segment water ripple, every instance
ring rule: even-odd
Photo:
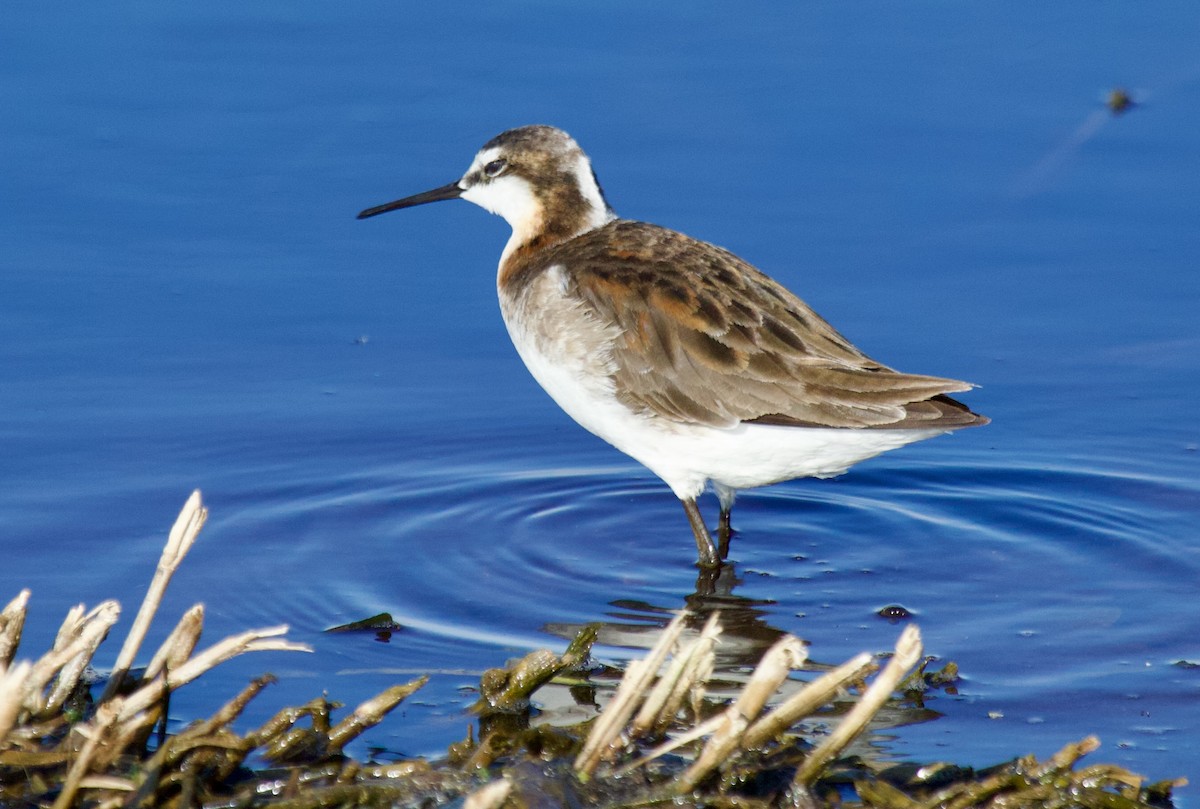
[[[1063,705],[1085,700],[1117,708],[1132,694],[1157,694],[1154,710],[1174,709],[1197,678],[1166,664],[1197,655],[1195,618],[1183,605],[1200,573],[1196,527],[1200,487],[1192,480],[1072,464],[884,463],[833,481],[802,481],[746,493],[738,500],[731,566],[717,579],[705,579],[693,565],[695,549],[681,509],[663,484],[632,466],[587,466],[514,472],[500,464],[466,465],[416,473],[404,464],[382,464],[331,480],[284,480],[215,512],[213,532],[247,563],[222,581],[217,602],[268,623],[296,619],[319,646],[346,644],[316,633],[328,626],[385,611],[406,627],[389,653],[378,649],[364,665],[413,667],[424,660],[466,671],[497,664],[502,656],[566,640],[583,624],[600,623],[601,658],[635,655],[673,610],[688,604],[702,615],[720,608],[727,627],[718,668],[724,679],[736,683],[763,648],[785,631],[813,638],[818,657],[833,664],[859,651],[889,648],[897,629],[876,614],[885,605],[902,605],[923,625],[929,652],[958,661],[965,675],[959,710],[977,716],[976,702],[1013,707],[1048,724],[1047,738],[1060,738],[1070,713]],[[269,600],[247,584],[263,571],[303,586],[275,588]],[[1131,720],[1080,729],[1132,735]],[[465,700],[444,682],[439,711]],[[361,644],[343,654],[363,664]],[[1200,726],[1200,709],[1187,709]]]

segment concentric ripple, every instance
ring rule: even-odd
[[[1046,751],[1078,735],[1095,732],[1122,745],[1118,756],[1150,772],[1163,736],[1200,724],[1194,696],[1200,677],[1173,662],[1198,658],[1196,620],[1187,599],[1200,570],[1196,523],[1200,493],[1194,481],[1090,466],[1084,461],[1053,464],[892,463],[887,458],[834,481],[801,481],[743,494],[737,505],[731,568],[714,581],[697,574],[690,531],[675,499],[659,481],[631,465],[512,471],[503,464],[444,466],[432,472],[386,463],[334,480],[281,483],[230,513],[217,512],[213,528],[243,556],[258,554],[273,577],[296,583],[263,600],[234,575],[219,600],[270,622],[306,615],[308,639],[332,658],[334,670],[355,675],[365,693],[374,681],[428,667],[443,672],[426,691],[423,719],[396,730],[398,750],[413,733],[424,742],[458,737],[475,672],[539,646],[560,644],[584,623],[601,623],[601,657],[618,658],[636,654],[673,609],[722,610],[726,628],[719,673],[732,682],[783,631],[812,639],[816,659],[834,664],[860,651],[888,649],[899,629],[877,614],[883,606],[900,605],[924,628],[927,652],[959,663],[965,677],[957,698],[931,697],[957,720],[908,729],[895,749],[927,758],[970,737],[970,757],[982,764],[1012,753],[1013,745],[1044,739]],[[373,638],[318,634],[325,627],[386,611],[406,628],[382,645]]]
[[[1200,679],[1175,663],[1196,657],[1197,618],[1190,606],[1200,574],[1200,489],[1194,480],[1108,469],[1081,460],[1066,464],[981,466],[974,464],[869,469],[828,486],[777,487],[745,497],[740,521],[757,535],[790,536],[787,546],[753,561],[778,579],[762,586],[775,593],[779,608],[803,617],[800,631],[821,639],[821,648],[880,648],[890,627],[875,614],[883,606],[898,604],[910,611],[925,631],[927,651],[960,664],[966,678],[956,704],[941,707],[957,719],[905,731],[900,748],[931,754],[924,746],[969,746],[977,764],[1001,757],[1016,744],[1044,738],[1046,751],[1065,738],[1092,732],[1121,748],[1113,754],[1146,771],[1157,771],[1154,753],[1168,751],[1163,735],[1200,728],[1200,710],[1194,698]]]

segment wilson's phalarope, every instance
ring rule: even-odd
[[[701,567],[717,567],[727,552],[735,491],[802,477],[831,477],[881,452],[960,428],[989,422],[944,394],[971,389],[966,382],[897,372],[867,357],[788,290],[727,250],[655,225],[618,219],[607,203],[587,156],[569,135],[550,126],[528,126],[504,132],[484,145],[462,178],[439,188],[362,211],[359,218],[460,196],[504,218],[513,229],[499,262],[497,283],[502,314],[515,347],[535,379],[574,420],[662,477],[683,504],[695,537]],[[719,550],[704,524],[695,500],[710,482],[720,500]]]

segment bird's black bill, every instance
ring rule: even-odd
[[[364,219],[391,211],[439,201],[458,198],[463,193],[456,181],[445,186],[364,210],[357,215],[357,219]]]

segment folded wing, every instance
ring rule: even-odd
[[[988,422],[945,394],[971,389],[971,384],[951,379],[901,373],[870,359],[789,291],[731,253],[666,229],[638,222],[618,221],[564,244],[550,262],[565,267],[568,288],[595,317],[618,328],[621,336],[613,353],[615,387],[625,405],[683,422],[722,426],[751,422],[813,427],[954,429]]]

